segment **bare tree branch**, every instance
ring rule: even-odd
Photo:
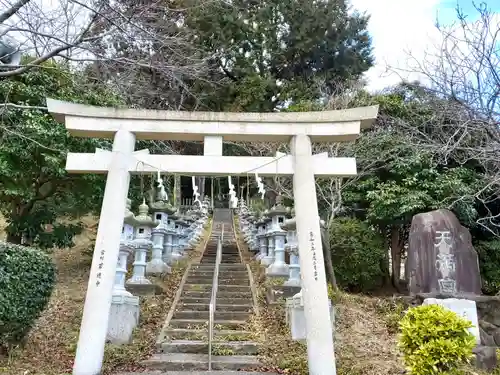
[[[17,13],[22,7],[31,1],[32,0],[20,0],[15,3],[9,8],[7,10],[0,14],[0,24],[4,23],[7,20]]]

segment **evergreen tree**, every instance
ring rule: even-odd
[[[225,1],[181,0],[156,7],[157,14],[149,14],[142,21],[147,29],[157,34],[181,35],[189,46],[184,46],[183,51],[189,50],[197,61],[206,61],[203,78],[198,74],[176,76],[174,81],[171,74],[145,69],[127,77],[128,81],[137,83],[128,95],[147,97],[139,105],[157,108],[181,108],[194,110],[273,111],[289,103],[304,100],[315,100],[326,95],[338,85],[349,80],[357,79],[373,65],[371,42],[366,29],[368,17],[349,10],[344,0],[304,0],[300,2],[289,0],[245,0]],[[174,57],[176,51],[168,51],[159,46],[151,52],[151,59]],[[116,43],[118,55],[128,56],[137,52],[138,47]],[[128,0],[119,0],[125,14],[127,8],[134,5]],[[153,19],[162,20],[154,24]]]

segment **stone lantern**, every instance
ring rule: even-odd
[[[263,219],[265,227],[264,233],[262,235],[265,239],[264,243],[265,247],[264,255],[261,259],[261,265],[267,266],[271,264],[273,260],[274,256],[274,245],[272,241],[272,237],[270,235],[271,219],[268,215],[269,211],[265,209]]]
[[[179,226],[177,222],[179,218],[176,211],[170,215],[168,222],[168,233],[171,239],[171,256],[172,262],[176,262],[183,258],[183,255],[180,251],[179,244]]]
[[[182,215],[177,222],[179,226],[179,236],[178,245],[179,251],[182,255],[186,249],[187,250],[188,229],[190,225],[186,220],[184,215]]]
[[[134,214],[130,211],[131,205],[130,199],[127,199],[121,238],[118,261],[113,289],[112,299],[107,330],[106,340],[116,345],[123,344],[128,344],[131,340],[133,331],[138,324],[139,316],[139,297],[133,295],[125,289],[125,279],[127,271],[127,260],[134,247],[133,243],[134,231],[134,227],[138,224],[134,217]]]
[[[127,284],[152,284],[145,276],[146,266],[147,265],[146,260],[148,250],[152,248],[151,234],[153,228],[157,227],[159,223],[151,218],[148,214],[149,209],[144,200],[143,202],[139,207],[139,215],[136,216],[137,226],[135,232],[135,238],[133,241],[135,248],[135,255],[133,267],[133,275],[127,282]]]
[[[125,279],[127,271],[127,261],[129,256],[133,251],[134,247],[133,243],[134,235],[134,227],[138,225],[133,213],[131,211],[131,200],[127,198],[126,204],[126,208],[122,230],[119,253],[115,277],[115,282],[113,288],[113,296],[132,296],[132,294],[125,289]]]
[[[284,222],[289,211],[282,204],[282,196],[276,196],[276,204],[270,211],[269,215],[272,221],[270,233],[273,239],[274,245],[274,258],[272,264],[266,269],[266,274],[273,277],[287,277],[289,273],[289,268],[285,261],[285,244],[286,232],[281,227]]]
[[[266,227],[266,218],[267,217],[263,216],[256,222],[257,229],[257,233],[256,237],[258,242],[259,252],[256,257],[257,260],[262,260],[267,254],[267,248]]]
[[[282,227],[283,229],[287,231],[287,250],[290,254],[289,275],[288,280],[284,284],[284,286],[299,287],[301,286],[300,271],[299,253],[297,237],[296,226],[296,220],[294,216],[293,218],[286,220]]]
[[[257,228],[256,223],[257,219],[253,213],[248,216],[248,226],[247,233],[248,231],[247,240],[249,246],[249,250],[253,252],[258,252],[259,250],[259,242],[256,237],[257,233]]]
[[[168,222],[168,216],[176,210],[168,203],[168,196],[163,185],[163,181],[159,178],[158,185],[155,189],[156,193],[156,198],[154,202],[149,205],[155,220],[159,222],[159,225],[152,230],[152,240],[153,244],[151,261],[147,263],[146,270],[147,274],[171,273],[171,269],[168,265],[169,257],[164,255],[166,238],[168,230],[167,226]]]

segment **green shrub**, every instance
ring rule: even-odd
[[[52,291],[56,280],[55,267],[50,257],[38,249],[0,242],[0,347],[8,348],[21,342],[48,303]]]
[[[495,239],[488,241],[481,241],[474,245],[478,254],[480,270],[482,278],[482,292],[489,295],[494,295],[500,292],[500,240]]]
[[[332,221],[329,229],[330,245],[336,278],[339,285],[351,291],[358,292],[369,291],[382,286],[384,273],[381,266],[384,255],[384,242],[381,236],[370,228],[367,224],[357,219],[351,218],[339,218]]]
[[[404,356],[404,361],[408,370],[412,375],[451,374],[468,361],[472,356],[472,351],[476,344],[475,336],[468,331],[472,324],[455,313],[438,305],[426,305],[413,308],[408,311],[400,323],[400,335],[398,345]]]

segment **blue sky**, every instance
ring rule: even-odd
[[[397,75],[388,71],[387,66],[399,67],[402,77],[404,70],[411,70],[412,59],[408,57],[410,53],[416,60],[423,60],[426,51],[435,51],[439,43],[439,34],[434,26],[437,17],[442,24],[449,24],[454,21],[456,15],[455,10],[457,3],[468,16],[468,21],[473,22],[479,15],[474,8],[472,0],[351,0],[352,6],[359,11],[366,12],[371,15],[369,30],[373,40],[374,52],[376,60],[376,66],[369,71],[366,76],[369,82],[369,89],[377,90],[397,83],[401,79]],[[499,26],[500,24],[500,0],[483,0],[487,5],[498,14]],[[404,78],[415,79],[420,78],[409,74]]]
[[[470,0],[444,0],[435,7],[438,13],[440,20],[444,22],[451,22],[455,19],[456,11],[457,4],[471,20],[477,19],[478,13],[474,6],[474,3],[478,4],[483,3],[487,4],[489,8],[497,12],[500,12],[500,1],[498,0],[478,1],[474,2]]]

